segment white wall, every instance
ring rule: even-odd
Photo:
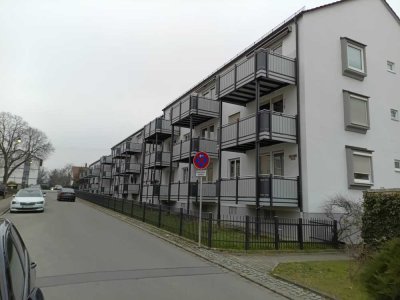
[[[392,188],[400,186],[400,174],[394,172],[394,159],[400,157],[400,123],[390,120],[390,108],[400,109],[400,84],[399,69],[395,75],[387,71],[387,59],[395,62],[398,68],[400,64],[400,26],[392,16],[380,0],[365,0],[363,1],[350,1],[305,14],[299,22],[300,30],[300,72],[301,102],[301,124],[303,164],[304,210],[308,212],[320,212],[322,203],[338,193],[357,198],[361,198],[361,191],[348,189],[345,145],[357,146],[373,150],[374,188]],[[344,130],[344,110],[342,89],[369,96],[370,124],[371,128],[365,135]],[[342,69],[340,37],[346,37],[367,45],[366,50],[367,77],[362,82],[342,75]]]

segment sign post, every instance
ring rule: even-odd
[[[198,246],[201,247],[202,219],[202,180],[206,175],[206,170],[209,164],[209,157],[207,153],[205,152],[197,152],[193,159],[193,163],[195,168],[197,169],[196,172],[196,176],[201,178],[200,179],[200,183],[199,202],[199,215],[198,234]]]

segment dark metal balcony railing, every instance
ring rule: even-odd
[[[137,163],[123,163],[120,168],[120,173],[125,174],[139,174],[141,171],[141,164]]]
[[[143,187],[142,195],[146,200],[146,198],[157,197],[159,196],[164,198],[168,196],[168,185],[154,184],[144,184]]]
[[[203,151],[208,153],[211,158],[217,158],[218,156],[217,146],[218,142],[214,140],[205,139],[201,138],[192,138],[192,152],[189,157],[190,147],[190,141],[182,141],[177,144],[173,145],[173,158],[172,156],[173,161],[187,161],[191,157],[192,157],[199,151]]]
[[[126,155],[121,152],[121,148],[119,147],[112,150],[112,158],[117,159],[122,159],[126,157]]]
[[[186,200],[188,195],[188,187],[189,183],[183,183],[180,182],[176,183],[171,183],[171,196],[170,200],[175,201]],[[217,190],[216,183],[208,182],[203,182],[202,187],[202,195],[203,201],[213,202],[217,200]],[[192,201],[198,201],[200,194],[200,184],[197,182],[190,182],[190,190],[189,194]],[[168,200],[168,197],[160,199],[163,200]]]
[[[173,125],[177,126],[186,127],[190,127],[190,118],[192,115],[192,126],[196,126],[206,121],[219,116],[219,101],[197,96],[199,95],[189,95],[171,108],[171,121]]]
[[[297,143],[297,120],[296,116],[287,115],[282,113],[274,112],[266,110],[258,111],[259,114],[260,130],[259,138],[262,145],[274,144],[280,142]],[[256,116],[254,114],[241,119],[234,123],[229,124],[222,126],[222,149],[236,148],[245,150],[253,149],[255,147],[254,143],[256,139]]]
[[[236,64],[216,78],[217,94],[220,99],[227,102],[238,103],[242,104],[254,100],[255,96],[254,85],[254,80],[261,79],[260,93],[260,97],[286,85],[296,83],[296,60],[292,58],[286,57],[268,50],[260,50],[249,56],[243,61]]]
[[[145,140],[152,141],[156,140],[161,141],[171,136],[172,132],[171,121],[169,120],[164,119],[163,117],[159,117],[147,124],[144,128],[144,136]],[[177,135],[179,134],[179,129],[176,128],[174,134]]]
[[[298,207],[298,177],[292,178],[275,176],[269,175],[271,176],[259,176],[259,188],[260,204],[261,206],[284,207]],[[251,177],[241,178],[228,179],[221,179],[221,200],[226,201],[245,202],[249,204],[255,204],[256,192],[256,177]]]
[[[170,152],[161,151],[157,151],[155,152],[148,152],[145,157],[145,162],[144,167],[147,168],[154,168],[152,167],[160,168],[169,167],[170,165]],[[173,164],[173,167],[176,167],[176,164]]]
[[[100,163],[103,164],[111,164],[112,162],[112,157],[110,156],[103,156],[102,158],[101,156]]]
[[[101,174],[101,178],[103,179],[107,179],[111,178],[111,171],[103,171]]]
[[[139,194],[140,189],[140,185],[138,184],[130,184],[124,183],[126,184],[122,184],[120,188],[121,189],[123,194]]]
[[[141,153],[142,151],[142,144],[140,143],[128,142],[126,142],[122,144],[121,149],[121,154],[130,154]]]

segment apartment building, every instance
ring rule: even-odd
[[[200,189],[191,161],[197,150],[209,153],[211,161],[202,189],[206,210],[220,215],[225,214],[297,216],[301,215],[314,216],[321,214],[325,201],[339,194],[356,199],[361,197],[363,190],[371,188],[395,188],[400,186],[400,124],[399,120],[400,98],[400,19],[384,0],[345,0],[313,9],[300,11],[165,107],[161,116],[152,121],[143,128],[141,178],[139,182],[139,197],[130,198],[152,203],[160,203],[196,211]],[[113,170],[118,164],[113,152]]]
[[[16,169],[15,169],[9,177],[8,182],[14,182],[20,187],[27,187],[31,185],[36,185],[38,180],[39,170],[42,165],[42,160],[34,157],[31,160],[27,161],[22,164]],[[2,178],[4,173],[4,169],[1,165],[1,156],[0,159],[0,177]]]
[[[144,147],[143,143],[142,130],[139,130],[113,147],[111,148],[112,168],[111,196],[132,200],[139,200],[140,184],[142,171],[143,147]]]

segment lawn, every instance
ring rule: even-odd
[[[356,279],[355,281],[350,280],[349,275],[350,261],[319,261],[317,262],[280,263],[273,272],[274,275],[277,275],[287,280],[307,287],[333,297],[336,299],[342,299],[363,300],[370,299]]]

